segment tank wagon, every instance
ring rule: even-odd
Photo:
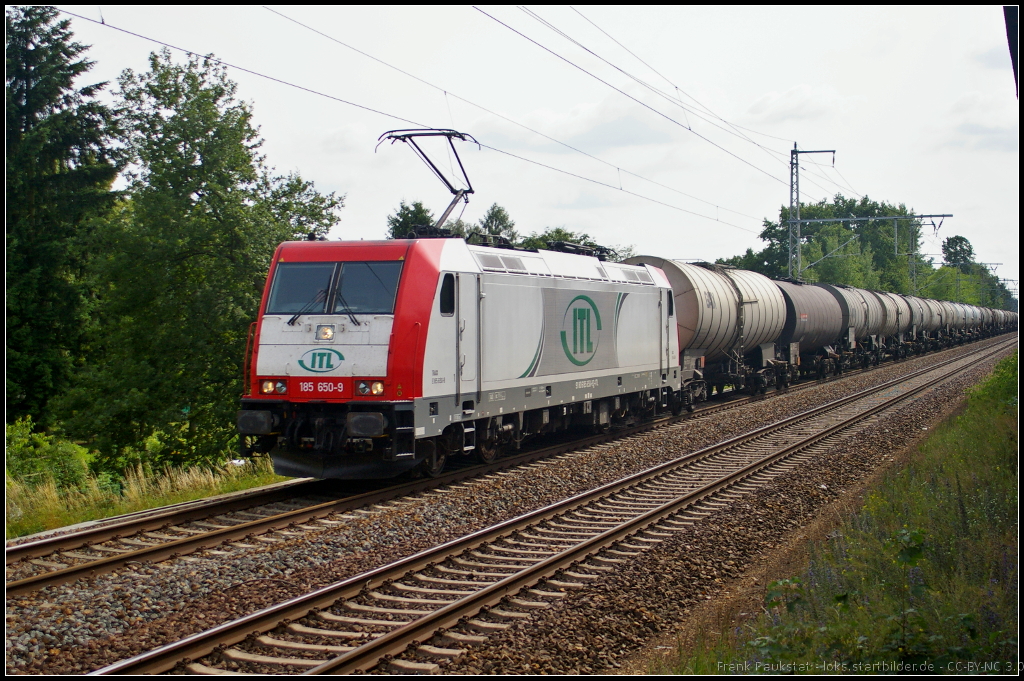
[[[842,373],[846,368],[874,366],[885,359],[898,359],[1008,330],[1015,324],[1015,313],[846,286],[770,280],[762,275],[717,264],[679,261],[643,254],[625,261],[634,265],[647,264],[663,270],[673,289],[676,302],[682,383],[681,402],[688,408],[729,386],[755,394],[773,386],[782,389],[801,379]]]
[[[678,341],[681,350],[682,404],[689,409],[726,385],[757,391],[778,384],[787,385],[792,380],[788,363],[777,360],[774,341],[782,331],[786,320],[785,299],[773,282],[761,274],[708,263],[690,263],[651,256],[640,256],[624,261],[636,265],[646,264],[663,271],[671,285],[675,301]]]
[[[579,425],[603,428],[617,421],[643,418],[663,409],[681,410],[676,306],[668,280],[657,267],[606,263],[594,257],[552,251],[526,252],[469,245],[461,239],[438,238],[368,242],[287,242],[276,249],[257,321],[251,331],[252,353],[238,422],[243,454],[270,453],[277,473],[288,476],[383,478],[414,469],[438,476],[450,456],[472,455],[491,461],[500,446],[517,446],[526,437]]]

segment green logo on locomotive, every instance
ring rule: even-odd
[[[589,363],[596,354],[599,346],[602,325],[600,313],[596,304],[591,298],[585,295],[578,295],[568,305],[563,316],[562,329],[560,335],[563,351],[570,362],[577,366],[583,366]]]
[[[305,352],[298,361],[299,366],[304,370],[317,373],[325,373],[337,369],[340,365],[339,363],[345,359],[341,352],[331,348],[316,348]]]

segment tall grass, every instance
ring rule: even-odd
[[[141,466],[128,470],[123,479],[116,479],[107,474],[95,475],[87,472],[75,486],[63,486],[52,477],[39,481],[18,480],[8,471],[6,475],[6,538],[12,538],[69,525],[250,488],[288,479],[274,474],[269,459],[259,457],[239,466],[229,464],[221,468],[195,467],[183,469],[170,468],[151,473]]]
[[[912,664],[931,672],[1015,672],[1018,656],[1017,636],[1018,575],[1017,354],[999,363],[991,377],[971,392],[964,412],[940,426],[918,449],[908,467],[888,474],[868,497],[861,511],[843,523],[826,545],[812,545],[809,566],[802,575],[770,584],[761,617],[748,626],[722,627],[722,633],[702,632],[695,650],[681,657],[676,673],[723,673],[731,670],[780,673],[893,672]],[[969,663],[989,663],[997,666],[971,668]]]

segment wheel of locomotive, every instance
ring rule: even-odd
[[[498,458],[499,448],[493,440],[488,439],[478,443],[475,452],[475,457],[480,463],[487,464],[491,464]]]
[[[443,473],[447,460],[447,452],[444,447],[439,447],[433,439],[422,439],[417,441],[416,446],[416,451],[418,456],[423,456],[424,461],[420,464],[419,471],[424,475],[431,478],[437,478]]]

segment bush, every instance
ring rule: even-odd
[[[32,417],[26,416],[6,426],[6,474],[25,485],[36,486],[52,481],[58,488],[79,487],[85,480],[88,473],[88,449],[49,434],[33,432]]]

